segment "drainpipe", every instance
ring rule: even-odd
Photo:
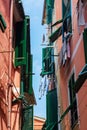
[[[12,63],[12,31],[13,17],[13,0],[9,1],[11,2],[10,7],[10,28],[9,32],[10,30],[9,35],[9,52],[10,50],[9,57],[9,71],[8,69],[9,76],[10,77],[11,77]],[[12,100],[12,87],[10,78],[9,77],[8,81],[8,114],[7,125],[7,129],[10,130],[11,130],[11,114]]]

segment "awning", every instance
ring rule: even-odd
[[[87,78],[87,63],[83,68],[79,74],[75,84],[74,87],[75,92],[77,93]]]
[[[54,32],[53,32],[49,38],[50,39],[50,43],[53,43],[56,39],[62,35],[62,26],[61,26]]]
[[[22,102],[23,103],[29,105],[36,105],[36,101],[34,93],[34,90],[32,94],[25,93],[25,91],[23,95],[21,95],[12,101],[12,105],[14,105],[20,102],[21,100]]]
[[[25,17],[25,14],[22,2],[22,0],[14,0],[14,6],[13,4],[14,13],[13,11],[14,18],[16,22],[22,21]]]

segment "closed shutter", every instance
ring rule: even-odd
[[[19,66],[27,64],[26,63],[26,46],[27,32],[27,21],[25,18],[24,21],[18,22],[16,25],[16,39],[15,52],[15,66]]]
[[[29,106],[24,109],[23,110],[23,117],[22,130],[33,130],[33,106]]]
[[[46,8],[47,20],[47,24],[53,23],[52,22],[52,13],[54,5],[54,0],[46,0]]]
[[[48,126],[53,123],[53,124],[58,121],[58,113],[57,108],[58,110],[57,105],[58,107],[57,102],[57,93],[56,89],[49,91],[46,96],[46,112],[47,122],[47,126]],[[57,130],[57,129],[58,128],[54,129]]]

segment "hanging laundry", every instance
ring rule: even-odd
[[[71,36],[73,35],[69,32],[67,33],[66,34],[64,38],[63,44],[60,52],[60,66],[63,65],[64,66],[65,65],[67,60],[70,59],[70,52],[71,54],[70,50]]]
[[[66,38],[64,38],[63,47],[63,64],[64,66],[67,59],[67,49],[66,42]]]
[[[70,47],[71,37],[72,35],[69,31],[66,35],[66,40],[67,46],[66,44],[67,48],[66,46],[67,50],[67,58],[70,58]]]
[[[77,5],[77,16],[78,30],[79,34],[81,33],[81,29],[82,30],[85,28],[87,28],[87,12],[86,14],[87,10],[87,1],[85,0],[78,0]]]
[[[70,43],[68,38],[67,43],[67,58],[70,58]]]
[[[47,76],[43,76],[45,77],[41,77],[39,89],[39,99],[43,98],[41,97],[44,96],[45,93],[48,86],[48,81]]]
[[[84,12],[84,8],[83,4],[81,0],[79,0],[78,9],[77,7],[78,11],[77,9],[78,15],[78,25],[80,26],[81,25],[85,25]]]

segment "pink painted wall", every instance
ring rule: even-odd
[[[7,125],[8,117],[8,79],[10,78],[12,83],[12,90],[14,94],[12,96],[12,98],[14,98],[14,95],[16,95],[15,96],[19,96],[16,91],[15,87],[13,86],[17,86],[19,88],[17,88],[20,93],[20,69],[15,68],[13,62],[13,60],[11,61],[12,63],[12,68],[11,73],[12,73],[11,77],[9,77],[9,74],[8,73],[10,68],[9,67],[9,52],[7,53],[3,53],[1,52],[9,51],[9,45],[10,41],[9,43],[10,37],[9,38],[10,26],[10,7],[11,5],[10,0],[0,0],[0,12],[2,15],[6,23],[7,27],[4,33],[3,33],[0,28],[0,130],[7,130],[8,123]],[[14,105],[16,106],[12,106],[11,121],[11,126],[12,130],[19,130],[19,105]],[[13,57],[11,58],[13,59]]]

